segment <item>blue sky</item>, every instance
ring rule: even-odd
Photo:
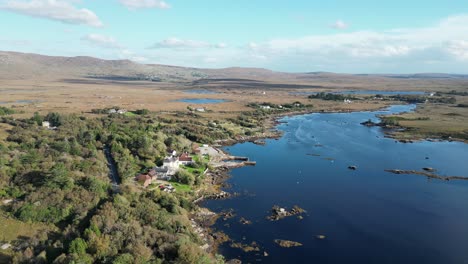
[[[261,67],[282,71],[297,72],[324,71],[358,73],[400,73],[433,72],[468,73],[468,2],[459,0],[441,1],[407,1],[398,0],[382,2],[365,0],[357,1],[322,1],[302,0],[292,1],[238,0],[234,1],[210,0],[201,1],[164,0],[0,0],[0,50],[40,53],[49,55],[80,56],[84,55],[109,59],[130,59],[138,62],[212,68],[237,66],[248,67]]]

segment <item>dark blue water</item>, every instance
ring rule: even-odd
[[[214,104],[226,102],[229,100],[222,99],[218,99],[200,98],[191,98],[189,99],[185,99],[175,100],[178,102],[182,102],[194,104]]]
[[[358,124],[370,118],[376,120],[376,115],[411,110],[415,106],[395,106],[386,111],[324,114],[313,114],[284,118],[285,123],[278,127],[286,133],[280,140],[267,140],[265,147],[249,143],[235,145],[227,148],[231,154],[249,157],[257,162],[257,166],[234,169],[229,183],[233,185],[229,191],[243,193],[239,197],[220,201],[207,201],[204,205],[217,212],[232,208],[238,216],[227,221],[218,220],[215,227],[223,231],[235,240],[247,244],[255,240],[262,248],[261,252],[245,253],[226,244],[220,247],[221,252],[227,259],[240,258],[246,262],[281,263],[468,263],[468,181],[452,181],[430,180],[420,175],[397,175],[385,172],[384,169],[409,169],[420,170],[424,167],[435,167],[440,175],[468,176],[468,144],[452,142],[421,142],[412,144],[396,143],[393,139],[384,138],[380,127],[366,127]],[[303,221],[293,217],[274,222],[265,219],[273,205],[290,207],[296,204],[308,211]],[[295,248],[282,248],[274,243],[273,239],[283,239],[301,242],[304,246]],[[241,216],[252,221],[253,225],[243,225],[238,222]],[[348,169],[349,164],[358,166],[358,170],[352,171]],[[316,235],[325,235],[327,239],[317,240]],[[270,255],[263,257],[263,249]],[[306,154],[318,154],[321,156],[310,156]]]

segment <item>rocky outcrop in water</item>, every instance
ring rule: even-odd
[[[235,243],[231,243],[230,247],[233,248],[238,248],[244,251],[245,252],[256,252],[260,251],[260,249],[257,243],[255,241],[250,244]]]
[[[248,220],[243,217],[241,217],[239,221],[241,224],[246,225],[251,225],[252,223],[252,221]]]
[[[368,120],[359,124],[370,127],[375,126],[379,126],[379,123],[376,123],[370,120]]]
[[[442,176],[428,172],[428,171],[405,170],[391,169],[387,169],[386,172],[389,172],[395,174],[406,174],[421,175],[426,176],[430,178],[438,179],[443,180],[468,180],[468,177],[460,176]]]
[[[304,244],[297,242],[288,240],[276,239],[273,241],[278,244],[280,246],[285,248],[296,247],[302,246]]]
[[[287,209],[279,207],[280,206],[274,205],[271,210],[272,214],[266,218],[272,221],[276,221],[282,219],[286,217],[295,216],[293,215],[298,215],[302,214],[306,212],[305,210],[296,205],[289,211]]]

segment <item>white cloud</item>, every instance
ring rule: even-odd
[[[1,9],[29,16],[49,19],[71,24],[82,24],[97,27],[103,26],[103,24],[95,13],[88,9],[82,8],[78,8],[73,5],[71,0],[67,1],[53,0],[32,0],[28,1],[16,0],[10,0],[1,5],[0,8]]]
[[[154,45],[150,47],[155,49],[160,48],[181,49],[192,49],[208,47],[209,45],[208,43],[199,41],[191,40],[186,40],[175,38],[170,38],[163,40],[154,44]]]
[[[134,52],[127,49],[123,49],[119,51],[118,57],[121,59],[128,59],[135,62],[144,63],[148,61],[148,58],[138,55]]]
[[[259,46],[258,44],[254,42],[249,42],[251,43],[248,43],[247,47],[252,50],[254,50],[258,48]]]
[[[386,71],[391,72],[412,71],[416,72],[429,69],[436,71],[460,71],[459,63],[468,64],[468,15],[460,15],[447,18],[432,26],[420,28],[404,28],[381,31],[357,31],[345,33],[339,33],[324,35],[312,35],[296,38],[273,39],[262,43],[248,43],[244,52],[251,55],[253,49],[256,56],[266,56],[268,64],[263,64],[267,67],[282,67],[281,64],[292,65],[298,69],[354,72],[358,71],[363,72]],[[325,65],[326,69],[307,69],[312,61],[314,65]],[[432,68],[426,68],[430,63]]]
[[[338,20],[330,26],[333,28],[342,30],[343,29],[347,29],[349,25],[343,21],[342,20]]]
[[[150,8],[154,8],[165,9],[170,8],[169,3],[168,5],[165,1],[157,0],[119,0],[119,2],[125,6],[130,9]]]
[[[105,48],[110,48],[112,49],[117,48],[121,48],[121,45],[112,37],[99,34],[89,34],[83,37],[82,36],[82,40],[86,41],[91,44],[97,46]]]
[[[167,49],[182,50],[205,49],[210,49],[214,48],[221,49],[227,48],[227,45],[224,43],[212,44],[208,42],[194,40],[174,38],[167,38],[149,47],[149,49]]]
[[[227,44],[223,43],[219,43],[215,45],[216,48],[223,49],[228,47]]]
[[[223,45],[200,41],[171,38],[156,43],[151,50],[147,49],[140,55],[160,63],[174,65],[204,67],[228,67],[233,66],[262,67],[285,71],[326,71],[356,73],[400,73],[423,72],[442,72],[465,73],[468,68],[468,14],[449,17],[426,27],[410,28],[399,28],[384,30],[339,31],[332,34],[322,34],[308,35],[296,38],[278,38],[260,42],[247,42],[242,45]]]
[[[206,58],[202,60],[206,63],[211,63],[209,64],[213,63],[215,63],[219,60],[217,58],[209,57]]]
[[[468,61],[468,40],[462,40],[458,41],[452,41],[448,43],[447,47],[447,51],[454,56],[459,60],[464,60]]]

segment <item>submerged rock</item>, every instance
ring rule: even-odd
[[[279,246],[287,248],[294,247],[298,247],[303,245],[302,243],[288,240],[275,239],[274,242],[278,244]]]
[[[239,221],[240,223],[244,225],[248,225],[252,224],[252,222],[248,220],[243,217],[241,217]]]
[[[367,126],[370,127],[374,126],[378,126],[381,124],[377,123],[376,123],[372,121],[370,119],[366,121],[361,123],[361,125]]]
[[[229,209],[229,210],[225,212],[221,212],[220,215],[223,219],[224,221],[228,221],[227,220],[236,216],[236,214],[235,214],[233,209]]]

